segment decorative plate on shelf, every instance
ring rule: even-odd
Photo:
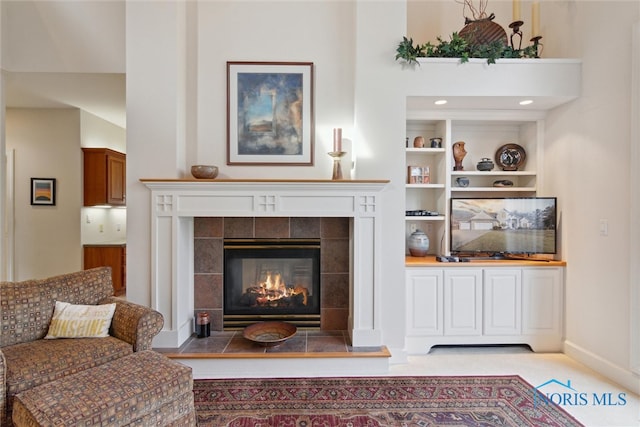
[[[503,171],[516,171],[523,165],[526,158],[526,153],[523,147],[517,144],[505,144],[496,151],[495,160],[498,166],[502,168]]]

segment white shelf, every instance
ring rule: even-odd
[[[445,153],[445,148],[416,148],[408,147],[410,148],[406,148],[406,152],[410,153],[431,154],[431,155]]]
[[[439,215],[437,216],[405,216],[405,220],[410,221],[444,221],[445,217],[443,215]]]
[[[434,189],[444,189],[446,185],[442,184],[439,184],[431,183],[429,184],[406,184],[406,188],[414,188],[429,189],[427,188]]]
[[[452,187],[451,191],[454,192],[535,192],[537,188],[533,187],[525,187],[510,186],[506,187]]]
[[[452,171],[451,174],[453,176],[535,176],[537,175],[536,171],[479,171]]]

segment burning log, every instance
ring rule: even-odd
[[[299,285],[292,287],[287,286],[279,273],[268,272],[264,281],[255,286],[246,289],[241,298],[241,304],[252,307],[278,307],[307,306],[309,301],[309,292],[307,288]]]

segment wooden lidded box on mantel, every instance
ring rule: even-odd
[[[109,205],[114,206],[126,206],[126,154],[105,148],[82,148],[83,152],[84,177],[83,206]]]

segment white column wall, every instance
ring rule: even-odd
[[[139,178],[180,178],[186,176],[191,163],[217,164],[220,168],[220,178],[330,178],[332,165],[327,152],[331,150],[332,127],[342,127],[345,143],[352,146],[351,155],[363,168],[354,178],[391,179],[395,188],[392,195],[383,194],[379,214],[385,226],[373,244],[383,247],[384,261],[377,258],[373,273],[381,294],[374,295],[373,312],[364,316],[378,319],[372,327],[395,354],[401,354],[404,346],[404,318],[396,314],[404,311],[404,290],[402,277],[404,273],[404,231],[402,222],[396,220],[402,216],[404,177],[402,152],[390,144],[395,138],[402,144],[404,131],[404,95],[396,92],[391,85],[379,83],[402,72],[392,60],[397,35],[404,32],[406,15],[404,2],[252,2],[200,2],[186,6],[186,13],[176,13],[174,2],[143,2],[127,1],[127,125],[128,187],[127,238],[128,299],[145,304],[157,304],[173,314],[175,310],[162,295],[152,295],[151,253],[155,244],[151,235],[149,191],[139,182]],[[315,164],[311,167],[226,166],[226,61],[268,61],[310,61],[314,63]],[[185,321],[170,316],[165,321],[173,331]],[[163,276],[176,277],[176,272],[164,264]],[[380,66],[384,68],[382,74],[368,72]],[[381,45],[388,45],[386,54],[380,55]],[[183,85],[182,77],[196,80]],[[181,28],[182,18],[188,23],[188,29]],[[355,89],[357,79],[362,79],[363,85]],[[244,26],[252,31],[237,31]],[[186,70],[176,69],[186,64]]]
[[[151,240],[149,191],[139,182],[139,178],[160,177],[176,177],[184,174],[186,150],[186,82],[185,60],[186,54],[185,31],[186,23],[185,2],[166,2],[126,1],[126,24],[127,124],[127,297],[132,301],[151,306],[150,266]],[[164,320],[170,326],[179,320],[169,317]],[[169,277],[174,273],[167,270]]]

